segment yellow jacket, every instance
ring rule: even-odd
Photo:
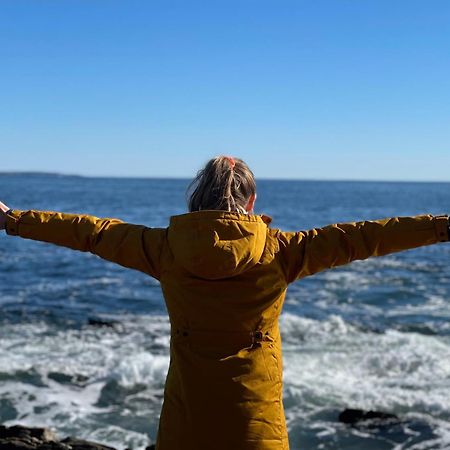
[[[7,219],[6,230],[8,234],[49,242],[82,251],[89,251],[107,260],[144,272],[160,281],[171,322],[170,366],[167,378],[156,448],[162,450],[284,450],[289,448],[282,401],[282,355],[278,320],[288,284],[298,279],[332,267],[363,259],[448,240],[448,217],[427,215],[337,224],[307,231],[285,232],[269,227],[270,217],[212,210],[189,213],[172,217],[168,228],[153,228],[125,223],[120,220],[54,212],[12,210]]]

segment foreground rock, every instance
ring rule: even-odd
[[[44,428],[31,428],[18,425],[19,426],[6,427],[0,425],[0,450],[116,450],[114,448],[93,442],[77,439],[72,437],[68,437],[60,441],[57,437],[51,430]],[[145,450],[154,450],[156,446],[152,445]]]
[[[399,423],[400,419],[396,415],[377,411],[366,411],[358,409],[346,409],[339,414],[339,421],[347,424],[356,425],[374,426],[383,425],[389,425]]]

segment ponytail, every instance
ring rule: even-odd
[[[190,212],[204,210],[221,210],[232,211],[247,214],[246,207],[251,196],[256,194],[256,185],[253,174],[244,161],[240,159],[227,156],[219,156],[210,160],[203,169],[199,171],[194,179],[190,184],[186,193],[192,192],[189,197],[188,204]]]

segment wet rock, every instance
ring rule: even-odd
[[[50,450],[54,448],[56,449],[53,444],[55,444],[57,439],[53,432],[44,428],[31,428],[20,426],[16,426],[10,427],[0,426],[0,450],[33,450],[37,449],[42,450]]]
[[[49,377],[48,378],[58,382],[58,383],[63,384],[69,384],[73,385],[84,386],[88,380],[88,377],[84,376],[85,375],[77,374],[71,375],[58,372],[50,372],[47,376]]]
[[[374,426],[378,426],[388,424],[395,424],[400,422],[400,420],[397,416],[393,414],[376,411],[366,411],[359,409],[346,409],[339,414],[339,421],[347,424],[354,425]]]
[[[151,445],[146,447],[145,450],[155,450],[156,448],[157,447],[153,444]],[[124,450],[131,450],[133,449],[127,448]]]
[[[120,326],[120,322],[111,320],[112,321],[107,321],[102,319],[94,318],[88,318],[88,325],[90,326],[101,327],[116,328],[119,324]]]
[[[0,372],[0,381],[9,381],[22,382],[26,384],[30,384],[37,387],[48,387],[43,381],[41,375],[33,369],[27,370],[29,371],[23,370],[19,370],[12,373],[8,373]]]
[[[0,439],[15,438],[33,438],[38,440],[47,441],[56,441],[57,439],[55,434],[51,430],[44,428],[31,428],[18,425],[10,427],[0,425]]]
[[[60,442],[67,446],[68,450],[115,450],[114,448],[96,443],[75,438],[71,437],[67,437]]]
[[[44,428],[32,428],[21,426],[4,427],[0,425],[0,450],[115,450],[114,448],[89,441],[68,437],[59,442],[56,436],[51,430]]]

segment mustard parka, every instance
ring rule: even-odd
[[[105,259],[145,273],[160,281],[171,323],[170,365],[167,378],[156,446],[158,450],[287,450],[289,446],[282,401],[282,354],[278,319],[289,283],[325,269],[368,258],[448,240],[448,216],[425,215],[336,224],[307,231],[285,232],[269,227],[271,219],[263,215],[247,215],[231,212],[212,210],[189,213],[171,217],[168,228],[154,228],[126,223],[116,219],[53,212],[12,210],[7,217],[6,228],[7,233],[93,253]]]

